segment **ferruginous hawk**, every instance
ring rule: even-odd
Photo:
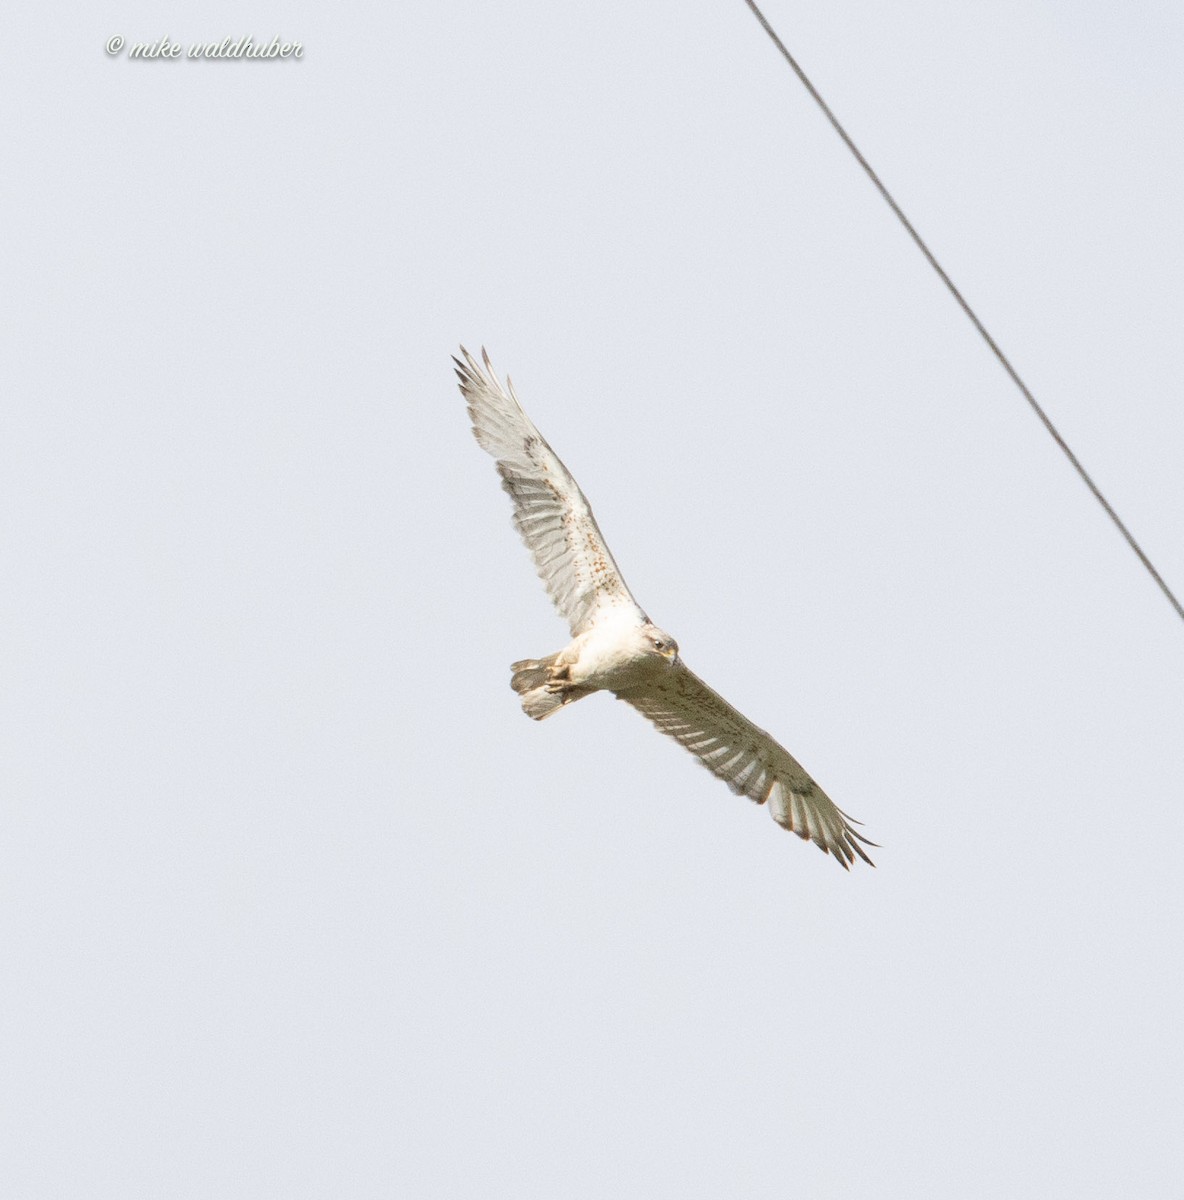
[[[847,869],[857,856],[870,864],[862,845],[871,845],[782,745],[739,713],[684,665],[675,640],[651,622],[627,588],[579,486],[520,406],[508,376],[504,389],[483,350],[484,371],[462,346],[462,359],[454,359],[478,443],[493,456],[514,506],[513,520],[525,541],[553,603],[569,623],[573,639],[567,647],[547,657],[512,663],[512,684],[527,714],[538,721],[594,691],[607,690],[634,707],[661,731],[681,743],[735,792],[767,805],[778,824],[819,846]]]

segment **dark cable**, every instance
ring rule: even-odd
[[[753,0],[744,1],[842,140],[986,343],[1037,416],[1179,615],[1184,620],[1184,608],[1066,442],[1024,382],[880,179]]]

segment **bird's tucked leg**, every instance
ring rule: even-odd
[[[557,663],[550,668],[545,685],[547,691],[554,694],[563,695],[575,688],[570,679],[570,664],[561,665]]]

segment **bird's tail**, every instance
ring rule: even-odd
[[[547,685],[553,678],[553,669],[558,653],[540,660],[526,659],[511,664],[512,675],[511,686],[520,695],[523,709],[532,719],[541,720],[551,715],[565,704],[586,694],[583,690],[554,691],[548,690]]]

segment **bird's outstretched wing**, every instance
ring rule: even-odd
[[[641,623],[647,619],[629,591],[595,521],[590,506],[576,482],[522,409],[507,378],[504,390],[497,379],[487,354],[482,350],[485,371],[462,346],[463,361],[454,357],[462,393],[466,399],[477,442],[497,460],[498,471],[514,505],[514,522],[532,554],[539,574],[554,604],[568,622],[574,636],[586,630],[605,607],[631,607]]]
[[[741,714],[680,662],[660,677],[638,689],[619,691],[617,697],[632,705],[664,733],[676,739],[737,794],[745,795],[760,804],[768,802],[771,814],[780,825],[830,852],[845,869],[858,857],[872,864],[861,844],[874,845],[852,828],[851,820],[828,797],[800,765],[780,744]]]

